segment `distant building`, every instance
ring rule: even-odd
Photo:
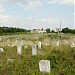
[[[55,32],[59,32],[61,29],[60,28],[56,28],[55,31]]]
[[[31,33],[46,33],[46,30],[40,29],[35,29],[31,30]]]

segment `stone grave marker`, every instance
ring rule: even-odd
[[[11,47],[14,47],[16,45],[12,44],[11,43]]]
[[[23,40],[21,40],[21,45],[23,45]]]
[[[12,63],[15,61],[12,59],[7,59],[7,64]]]
[[[41,42],[38,42],[38,48],[41,49]]]
[[[2,48],[0,48],[0,52],[4,52],[4,49]]]
[[[69,43],[68,40],[64,40],[64,43],[67,44]]]
[[[74,42],[71,42],[71,48],[75,47],[74,46]]]
[[[39,68],[40,72],[49,72],[50,74],[50,61],[48,60],[41,60],[39,63]]]
[[[22,46],[23,45],[19,44],[17,46],[17,52],[20,56],[21,54],[21,52]]]
[[[56,46],[59,46],[60,44],[58,40],[56,43]]]
[[[2,39],[3,38],[0,38],[0,42]]]
[[[49,42],[47,42],[46,41],[45,46],[49,46]]]
[[[16,46],[18,42],[18,41],[16,38],[15,43]]]
[[[37,55],[37,49],[36,45],[33,45],[32,48],[32,55]]]
[[[28,48],[28,46],[24,46],[24,49]]]

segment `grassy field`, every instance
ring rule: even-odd
[[[75,45],[75,35],[69,34],[61,34],[61,36],[57,34],[23,34],[21,35],[12,35],[0,36],[0,48],[3,48],[4,50],[4,52],[0,52],[0,75],[75,75],[75,47],[73,48],[70,47],[71,42],[74,42]],[[39,61],[42,60],[49,60],[51,64],[50,63],[51,67],[51,73],[41,73],[39,70]],[[37,50],[37,54],[36,56],[32,56],[32,45],[35,44],[37,45],[40,40],[42,43],[42,48]],[[19,55],[17,53],[17,47],[18,41],[21,41],[19,40],[23,40],[22,53],[23,54]],[[7,60],[9,59],[13,59],[14,60],[13,62],[9,62],[8,64]],[[60,43],[60,44],[58,47],[56,44],[58,40]],[[25,48],[25,46],[28,46],[28,48]]]

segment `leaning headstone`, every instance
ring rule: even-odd
[[[2,39],[3,38],[0,38],[0,42]]]
[[[32,48],[32,55],[37,55],[37,49],[36,45],[33,45]]]
[[[0,48],[0,52],[4,52],[4,49],[2,48]]]
[[[74,43],[72,41],[71,46],[71,48],[74,47]]]
[[[21,38],[22,40],[22,37]]]
[[[60,44],[58,40],[56,43],[56,46],[59,46]]]
[[[39,63],[39,68],[40,72],[49,72],[50,74],[50,61],[48,60],[41,60]]]
[[[12,63],[15,61],[12,59],[7,59],[7,64]]]
[[[64,42],[65,44],[70,43],[66,40],[64,40]]]
[[[14,44],[11,44],[11,47],[14,47]]]
[[[10,44],[9,43],[6,45],[10,47]]]
[[[15,43],[16,46],[18,44],[18,40],[16,38]]]
[[[23,45],[23,40],[21,40],[21,45]]]
[[[11,40],[7,39],[7,43],[8,42]]]
[[[28,48],[28,46],[24,46],[24,49]]]
[[[20,56],[21,54],[22,45],[20,44],[18,44],[17,48],[17,52]]]
[[[38,42],[38,48],[41,49],[41,42]]]
[[[47,42],[46,41],[45,46],[49,46],[49,42]]]

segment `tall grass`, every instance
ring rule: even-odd
[[[72,41],[75,43],[75,41],[73,37],[75,35],[63,35],[61,38],[61,40],[57,34],[47,34],[49,35],[45,34],[44,35],[42,34],[34,34],[28,35],[30,34],[26,35],[28,34],[24,35],[20,35],[10,37],[12,36],[7,36],[3,37],[5,36],[0,37],[2,38],[1,43],[7,42],[6,41],[8,38],[10,43],[10,44],[13,43],[15,43],[15,40],[13,39],[19,38],[19,40],[23,40],[24,42],[23,46],[22,47],[22,54],[20,55],[17,54],[17,50],[16,46],[18,45],[16,45],[13,47],[7,46],[8,42],[4,44],[7,44],[5,45],[1,44],[0,47],[2,47],[4,50],[3,54],[1,51],[0,54],[0,75],[75,75],[75,48],[72,48],[70,47],[70,41]],[[42,73],[39,71],[39,67],[38,65],[40,60],[50,60],[51,64],[51,73]],[[38,44],[38,41],[42,41],[42,48],[40,49],[38,49],[37,54],[36,56],[32,56],[32,48],[31,48],[33,44],[37,44],[36,45]],[[58,40],[60,40],[60,45],[59,47],[56,46],[56,42],[54,42]],[[7,59],[12,59],[15,61],[13,62],[7,63]],[[64,43],[64,42],[62,41],[67,40],[69,41],[69,43],[65,44]],[[47,41],[49,42],[49,45],[45,45],[46,40]],[[29,48],[24,48],[25,45],[29,46],[27,47]],[[28,37],[29,42],[28,44],[27,39]],[[8,37],[6,38],[4,37]],[[36,40],[37,42],[35,42]],[[33,43],[30,43],[31,42]]]

